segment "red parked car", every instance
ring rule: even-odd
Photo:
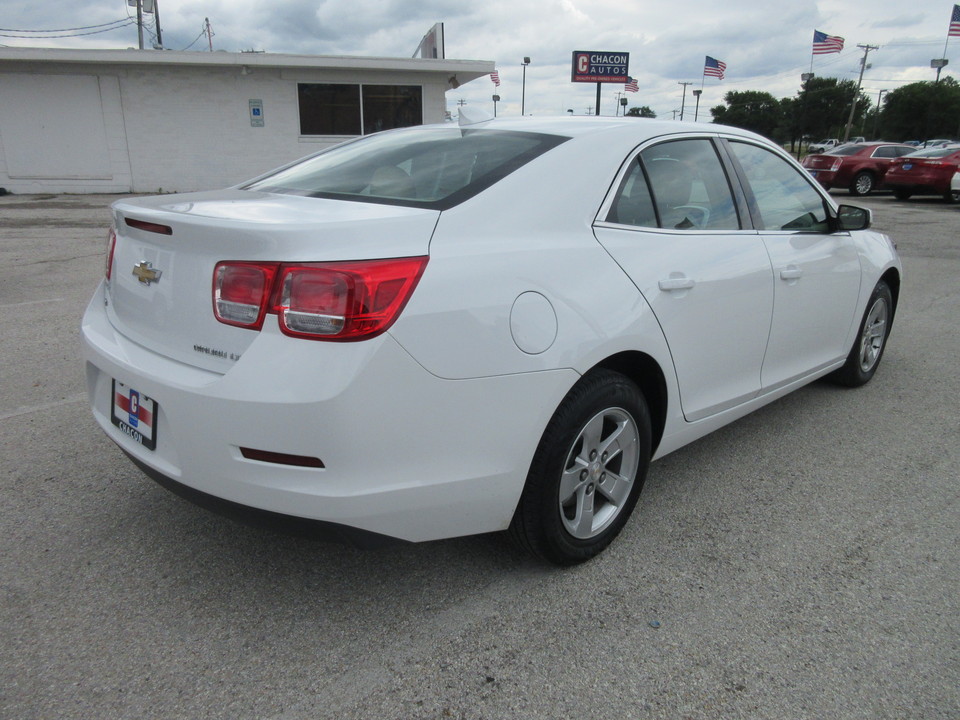
[[[906,144],[888,143],[858,143],[842,145],[824,154],[807,155],[801,162],[825,189],[846,188],[854,195],[866,195],[881,185],[889,166],[895,159],[913,152],[917,149]]]
[[[885,176],[884,184],[891,189],[898,200],[906,200],[915,194],[940,195],[948,202],[955,201],[951,189],[951,180],[960,167],[960,144],[922,149],[905,156],[894,161]]]

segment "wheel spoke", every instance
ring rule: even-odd
[[[561,478],[558,497],[561,505],[566,505],[577,491],[582,484],[581,473],[585,471],[586,464],[578,457],[572,466],[563,472]]]
[[[868,327],[866,331],[871,340],[882,338],[884,337],[886,330],[886,324],[885,320],[881,320]]]
[[[588,456],[593,449],[599,451],[604,422],[604,416],[600,413],[590,421],[584,428],[580,436],[583,442],[582,456]]]
[[[597,489],[609,502],[618,507],[623,504],[630,491],[630,482],[623,477],[608,470],[605,474],[605,479],[597,485]]]
[[[599,452],[606,455],[605,463],[609,463],[615,456],[623,451],[620,441],[624,434],[627,425],[626,421],[620,421],[609,435],[600,442],[599,447]]]
[[[594,504],[595,492],[587,492],[586,486],[583,486],[577,496],[576,514],[572,522],[574,529],[574,534],[578,537],[585,538],[591,535],[593,530],[594,510]]]

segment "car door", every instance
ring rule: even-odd
[[[713,140],[702,136],[650,144],[628,160],[594,227],[597,239],[626,272],[655,313],[668,342],[678,380],[682,408],[687,421],[699,420],[755,397],[760,390],[763,356],[767,343],[773,305],[772,268],[762,239],[755,231],[743,229],[741,218],[747,213],[741,195],[735,195]]]
[[[760,231],[773,267],[774,287],[773,315],[761,379],[763,390],[773,390],[825,367],[846,355],[860,290],[861,274],[859,255],[848,232],[833,232],[826,202],[804,173],[774,151],[749,142],[730,140],[728,146],[739,165],[749,200],[754,224]]]

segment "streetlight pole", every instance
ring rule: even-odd
[[[698,116],[700,97],[702,93],[702,89],[696,89],[692,91],[692,92],[696,99],[695,119],[694,122],[697,122]]]
[[[877,107],[875,117],[874,130],[873,135],[875,140],[877,138],[878,124],[879,117],[881,109],[882,95],[889,91],[886,89],[882,89],[879,91],[878,98]]]
[[[686,87],[694,83],[690,82],[681,82],[683,81],[677,83],[683,86],[683,90],[682,103],[680,113],[680,120],[683,121],[684,117],[685,99]]]
[[[526,69],[527,65],[529,65],[531,61],[530,57],[524,56],[522,64],[523,68],[522,89],[521,116],[525,115],[525,79]]]

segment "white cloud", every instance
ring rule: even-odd
[[[158,0],[165,47],[181,50],[197,38],[207,16],[214,28],[213,49],[300,53],[409,57],[433,22],[444,21],[448,58],[495,60],[501,75],[499,114],[519,114],[524,55],[533,59],[526,72],[526,110],[532,114],[583,113],[595,103],[595,86],[570,83],[571,52],[579,49],[623,51],[631,54],[631,74],[639,79],[640,92],[627,95],[631,105],[650,105],[661,117],[680,107],[684,80],[704,84],[700,120],[709,120],[709,107],[720,103],[728,90],[765,90],[780,98],[796,94],[802,73],[810,70],[813,29],[847,38],[844,54],[813,57],[813,71],[818,75],[855,78],[862,54],[857,43],[881,46],[868,58],[872,65],[863,78],[868,93],[934,77],[928,62],[942,53],[953,0],[929,0],[907,13],[901,0],[874,0],[870,4],[845,0],[775,0],[763,4],[752,0],[675,0],[671,2],[607,0],[489,0],[477,3],[443,0]],[[68,28],[109,22],[135,13],[121,0],[49,1],[4,0],[1,26],[12,29]],[[136,46],[135,26],[102,34],[39,41],[0,37],[1,44],[99,48]],[[493,83],[481,78],[447,94],[451,110],[460,99],[492,110]],[[701,76],[706,54],[727,62],[727,78],[722,82]],[[953,39],[947,51],[949,75],[960,65],[960,40]],[[604,88],[601,113],[614,113],[616,86]],[[204,37],[192,49],[205,49]]]

